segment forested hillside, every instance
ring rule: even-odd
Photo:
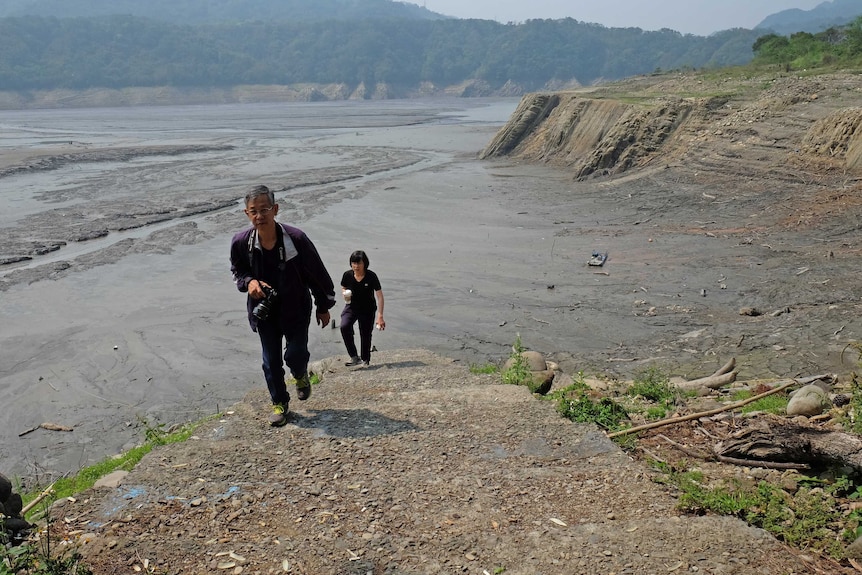
[[[847,25],[837,28],[831,28],[819,33],[798,32],[788,37],[776,34],[770,34],[760,37],[753,46],[755,53],[754,64],[765,65],[775,65],[788,71],[815,69],[827,67],[851,69],[862,67],[862,16]]]
[[[572,82],[581,84],[668,69],[714,67],[745,63],[751,59],[756,32],[744,30],[725,31],[706,38],[669,31],[645,32],[637,28],[613,29],[571,20],[532,20],[520,25],[505,25],[483,20],[372,19],[299,22],[254,22],[201,25],[174,25],[128,15],[69,19],[28,16],[0,19],[0,87],[4,90],[73,89],[163,86],[202,87],[259,84],[327,83],[417,85],[424,82],[439,86],[480,79],[495,89],[512,82],[525,91]]]

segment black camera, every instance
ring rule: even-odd
[[[261,286],[266,296],[252,309],[252,315],[259,321],[266,321],[275,307],[278,295],[276,289],[265,286]]]

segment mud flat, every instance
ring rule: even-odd
[[[509,100],[505,114],[476,119],[483,107],[465,111],[450,103],[412,113],[386,125],[302,129],[294,138],[264,132],[173,136],[169,144],[213,147],[177,155],[147,155],[154,143],[142,137],[122,147],[139,149],[134,161],[71,163],[59,170],[19,172],[4,178],[4,202],[21,204],[26,215],[3,223],[2,253],[31,256],[2,268],[0,367],[0,454],[9,474],[42,479],[72,470],[138,442],[147,426],[179,423],[219,411],[261,386],[258,343],[245,322],[242,300],[229,279],[227,255],[231,233],[245,224],[238,202],[248,184],[262,182],[279,189],[283,220],[303,227],[317,244],[334,278],[346,268],[349,252],[364,248],[384,285],[388,330],[374,336],[378,350],[427,349],[466,364],[503,361],[516,340],[551,357],[568,373],[585,372],[624,378],[654,364],[674,376],[701,377],[736,356],[740,379],[849,371],[842,351],[861,334],[857,184],[824,170],[800,179],[798,170],[741,170],[726,156],[706,167],[676,160],[579,180],[564,164],[507,157],[477,160],[518,102]],[[313,358],[338,358],[344,354],[338,330],[311,330]],[[62,423],[75,431],[19,433],[45,421]],[[585,265],[594,249],[609,252],[608,262],[598,269]],[[21,163],[19,152],[1,155],[4,170]],[[719,149],[720,141],[698,148],[702,158],[713,158]],[[715,142],[714,132],[694,132],[702,142]],[[28,151],[27,161],[57,150]],[[438,112],[452,119],[439,123]]]

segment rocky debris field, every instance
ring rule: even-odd
[[[557,414],[552,403],[533,396],[525,387],[499,384],[499,374],[478,375],[450,360],[422,351],[379,352],[369,368],[349,369],[334,361],[323,363],[323,379],[306,403],[292,402],[289,424],[276,430],[266,423],[268,404],[263,390],[251,392],[245,400],[198,428],[192,440],[154,450],[116,486],[95,489],[53,506],[55,536],[84,543],[81,548],[94,573],[347,573],[364,574],[455,573],[709,573],[713,574],[814,573],[817,562],[785,547],[764,532],[731,517],[681,515],[672,492],[652,480],[650,470],[619,449],[596,426],[575,424]]]

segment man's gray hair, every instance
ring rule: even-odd
[[[266,185],[256,185],[248,191],[245,197],[245,205],[247,206],[257,198],[257,197],[265,195],[268,199],[271,206],[275,206],[275,195]]]

